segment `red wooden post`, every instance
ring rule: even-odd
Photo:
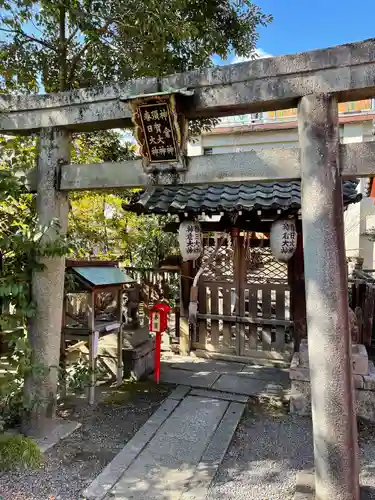
[[[161,354],[161,339],[162,337],[161,332],[157,332],[155,340],[156,340],[155,351],[155,380],[158,385],[160,381],[160,374]]]
[[[162,332],[166,331],[168,323],[168,314],[171,308],[165,304],[155,304],[150,313],[150,322],[149,331],[155,333],[155,365],[154,370],[156,383],[159,383],[160,379],[161,350],[161,336]]]

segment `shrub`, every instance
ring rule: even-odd
[[[39,466],[42,458],[42,454],[37,444],[32,440],[21,435],[12,435],[2,434],[0,437],[0,470],[8,470],[17,467],[35,468]]]

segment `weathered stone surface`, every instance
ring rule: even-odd
[[[356,406],[357,414],[359,417],[369,421],[375,424],[375,392],[366,390],[356,390]]]
[[[190,392],[191,388],[192,387],[182,385],[178,385],[172,392],[169,397],[170,399],[181,400]]]
[[[367,375],[369,370],[368,363],[368,356],[367,351],[364,345],[357,344],[352,346],[352,359],[353,373],[361,375]]]
[[[370,390],[371,391],[375,391],[375,372],[374,363],[371,361],[369,361],[369,370],[368,374],[363,377],[364,383],[364,389]]]
[[[309,382],[295,380],[291,382],[290,401],[290,412],[302,416],[307,416],[311,415],[311,391]],[[356,398],[356,413],[359,418],[365,419],[375,424],[375,388],[372,390],[363,389],[364,386],[359,379],[356,383],[356,388],[355,392]]]
[[[364,378],[363,376],[358,374],[354,374],[353,376],[354,384],[355,389],[363,389],[364,387]]]
[[[65,256],[55,256],[41,259],[44,269],[33,274],[32,283],[32,298],[36,306],[36,313],[31,320],[28,332],[28,339],[33,352],[33,362],[38,369],[32,370],[26,380],[25,389],[27,396],[34,404],[29,420],[24,422],[24,432],[37,437],[43,436],[45,428],[49,427],[49,419],[54,417],[60,356],[62,307],[64,290],[65,262]],[[65,131],[53,129],[44,129],[40,136],[37,175],[38,180],[37,207],[38,223],[43,229],[48,228],[44,234],[42,242],[46,243],[56,241],[65,235],[67,230],[69,205],[66,194],[56,191],[56,183],[61,163],[69,163],[71,146],[70,135]]]
[[[248,397],[240,394],[236,394],[225,392],[205,390],[206,389],[192,389],[190,393],[191,396],[209,398],[237,402],[245,404],[248,402]]]
[[[311,415],[311,394],[310,383],[303,381],[294,380],[291,382],[290,399],[290,413],[305,416]]]
[[[148,339],[147,341],[133,348],[125,349],[123,351],[124,378],[128,378],[130,377],[135,380],[139,380],[145,377],[154,371],[155,361],[155,339]]]
[[[307,339],[302,339],[300,345],[299,358],[299,362],[301,366],[309,366],[309,359],[308,348]]]
[[[267,380],[256,379],[251,377],[240,377],[236,375],[223,375],[213,384],[212,389],[220,391],[231,392],[248,396],[256,396],[267,395],[267,388],[270,382]]]
[[[316,500],[315,493],[315,476],[314,471],[304,471],[297,474],[295,496],[294,494],[293,500]],[[372,500],[374,491],[370,488],[362,486],[360,490],[360,500]]]
[[[222,116],[224,104],[235,114],[247,113],[292,107],[296,105],[298,98],[313,93],[339,93],[340,100],[346,101],[373,97],[375,84],[374,39],[361,42],[299,54],[262,59],[248,62],[173,75],[163,78],[158,82],[153,78],[136,80],[109,87],[100,87],[50,95],[34,96],[0,96],[0,111],[7,112],[1,114],[0,130],[17,132],[24,131],[34,131],[43,126],[66,126],[73,130],[86,129],[93,121],[100,127],[107,128],[123,127],[130,124],[130,114],[125,101],[140,94],[155,93],[162,90],[189,88],[195,90],[194,99],[187,104],[188,118],[195,118],[205,116]]]
[[[303,381],[310,381],[310,371],[308,365],[301,365],[299,361],[300,361],[299,353],[295,353],[292,362],[289,374],[290,380]]]
[[[155,500],[163,498],[180,499],[192,479],[203,456],[211,451],[207,457],[215,466],[223,451],[216,448],[217,441],[214,437],[216,432],[220,432],[219,424],[223,426],[227,436],[232,429],[233,425],[225,425],[230,424],[225,417],[228,406],[227,402],[209,399],[188,397],[184,399],[146,447],[123,475],[111,492],[109,498],[122,500],[131,496],[133,500]],[[211,441],[213,443],[211,447],[207,447]],[[237,412],[237,419],[241,412]],[[210,481],[210,475],[206,479]]]
[[[313,89],[317,93],[301,98],[298,108],[298,125],[301,154],[301,174],[302,216],[306,294],[307,327],[309,343],[309,360],[311,385],[314,455],[316,474],[316,496],[322,500],[359,500],[359,469],[357,427],[355,418],[354,386],[352,377],[351,344],[348,309],[346,260],[345,253],[342,188],[339,158],[339,133],[337,100],[334,96],[320,94],[324,86]]]
[[[70,435],[76,430],[81,427],[81,423],[77,422],[60,419],[55,419],[50,427],[45,429],[46,433],[42,438],[36,439],[36,442],[43,454],[44,453],[54,446],[60,441],[64,439]]]
[[[296,483],[296,491],[293,500],[314,500],[315,484],[315,477],[313,472],[301,472],[297,474]]]
[[[256,379],[267,380],[273,383],[280,384],[286,387],[289,385],[289,375],[288,370],[278,368],[259,366],[246,365],[239,375],[242,376],[250,376]]]
[[[185,184],[189,185],[248,182],[252,182],[268,180],[287,180],[300,178],[299,152],[297,148],[269,149],[239,153],[218,154],[213,156],[196,156],[189,159],[189,168],[186,173],[177,175],[175,180],[176,184]],[[130,160],[123,163],[106,163],[87,165],[62,165],[60,187],[61,191],[126,188],[143,186],[154,184],[163,185],[162,181],[150,177],[144,173],[141,160]],[[375,172],[375,142],[340,145],[340,154],[343,171],[341,176],[356,177],[366,177]]]
[[[236,373],[243,372],[246,367],[243,363],[238,363],[225,361],[215,360],[206,360],[198,358],[192,358],[186,359],[186,358],[181,360],[181,362],[171,364],[172,368],[184,369],[186,370],[198,372],[201,371],[212,371],[220,373]]]
[[[349,307],[349,319],[351,335],[352,343],[357,344],[359,340],[359,331],[357,317],[354,311]]]
[[[194,475],[189,482],[180,500],[205,500],[211,483],[217,471],[219,466],[222,461],[229,446],[242,415],[245,408],[245,404],[231,403],[223,418],[215,432],[196,469]]]
[[[116,456],[103,470],[99,475],[88,487],[82,494],[83,498],[90,500],[102,500],[122,475],[141,452],[179,403],[178,401],[168,398],[160,407]]]
[[[207,372],[203,371],[199,372],[193,372],[185,370],[162,367],[160,377],[161,382],[173,384],[188,385],[192,387],[205,388],[211,388],[215,381],[219,378],[220,374],[215,372]]]

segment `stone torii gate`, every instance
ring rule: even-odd
[[[87,89],[57,94],[25,96],[0,95],[0,133],[13,134],[39,133],[39,154],[37,170],[37,207],[40,223],[47,224],[56,218],[60,220],[62,235],[66,232],[68,216],[68,191],[76,190],[127,188],[167,183],[169,165],[162,165],[151,174],[144,170],[142,160],[94,165],[70,165],[70,136],[73,131],[87,131],[131,126],[131,110],[128,102],[140,95],[169,92],[173,89],[189,89],[194,95],[182,99],[183,111],[188,119],[225,116],[298,107],[299,149],[268,150],[190,158],[186,160],[186,169],[173,174],[175,184],[207,184],[241,182],[264,182],[301,179],[302,185],[302,212],[306,289],[307,319],[311,380],[315,464],[316,498],[320,500],[359,500],[359,474],[357,436],[353,390],[343,223],[342,178],[375,176],[375,143],[340,145],[337,102],[369,98],[375,96],[375,39],[347,45],[295,55],[263,59],[222,67],[174,75],[160,79],[141,79],[110,87]],[[49,367],[58,366],[64,274],[64,258],[54,258],[44,262],[47,268],[33,277],[33,292],[38,312],[30,331],[37,359]],[[56,393],[56,374],[52,368],[46,380],[46,394]]]

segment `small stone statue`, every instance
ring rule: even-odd
[[[138,314],[139,312],[140,290],[140,286],[136,283],[133,288],[128,289],[127,294],[126,315],[128,324],[129,327],[136,328],[139,326],[139,318]]]

